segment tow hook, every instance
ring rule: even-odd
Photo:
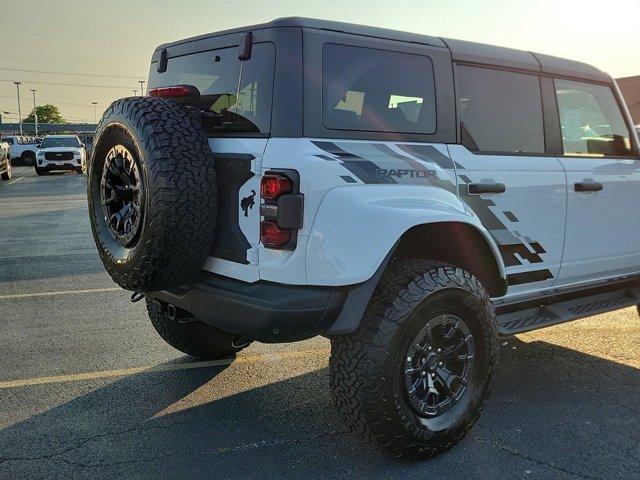
[[[133,292],[131,295],[130,299],[131,303],[136,303],[140,301],[145,298],[145,295],[141,292]]]

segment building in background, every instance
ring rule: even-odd
[[[640,75],[636,76],[628,77],[617,79],[616,81],[624,97],[631,114],[635,125],[640,125]]]

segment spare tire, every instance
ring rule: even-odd
[[[216,218],[216,177],[213,156],[196,113],[165,98],[133,97],[115,101],[107,110],[97,127],[89,168],[88,191],[89,214],[94,239],[103,264],[113,280],[125,289],[147,292],[193,283],[199,278],[202,266],[213,244]]]

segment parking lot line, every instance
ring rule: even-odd
[[[80,290],[68,290],[62,291],[42,292],[31,293],[17,294],[12,294],[0,295],[0,300],[15,299],[38,297],[57,296],[64,295],[85,294],[107,292],[123,291],[123,289],[116,287],[111,287],[107,288],[86,289]]]
[[[82,381],[125,377],[138,374],[187,370],[225,366],[233,363],[246,364],[254,364],[264,362],[266,357],[260,354],[247,355],[236,358],[175,364],[135,367],[130,368],[80,373],[74,374],[39,377],[6,381],[0,382],[0,390],[40,385]],[[280,360],[325,355],[331,351],[327,348],[320,349],[312,349],[274,353],[268,355],[269,363],[276,359]]]
[[[6,184],[6,186],[9,186],[21,180],[26,177],[18,177],[17,179],[13,180]]]

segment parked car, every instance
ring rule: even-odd
[[[37,149],[37,142],[33,139],[29,137],[13,135],[9,136],[3,137],[3,141],[7,142],[10,147],[10,155],[15,164],[19,163],[25,165],[33,165],[35,164]]]
[[[80,174],[85,172],[86,164],[86,152],[83,144],[76,135],[47,135],[43,139],[37,154],[37,159],[35,169],[37,175],[44,175],[51,171],[60,170],[72,170]]]
[[[469,432],[486,404],[498,366],[499,338],[637,304],[640,297],[640,156],[629,113],[612,77],[590,65],[540,54],[448,39],[328,21],[288,18],[162,45],[153,54],[148,84],[150,97],[119,99],[108,108],[96,132],[88,183],[89,214],[95,242],[105,268],[120,286],[138,292],[132,300],[145,298],[151,322],[164,340],[187,354],[210,359],[233,355],[251,342],[291,342],[321,335],[331,338],[330,378],[333,401],[350,428],[395,457],[426,459],[451,448]]]
[[[3,140],[0,143],[0,177],[4,180],[8,180],[12,178],[12,169],[10,153],[10,147],[8,143]]]

